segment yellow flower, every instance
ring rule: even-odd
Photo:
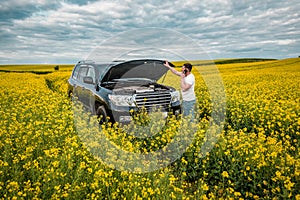
[[[229,176],[229,175],[227,171],[223,171],[222,174],[222,175],[224,178],[228,178]]]
[[[55,161],[53,162],[52,163],[53,167],[55,167],[55,168],[59,166],[59,161]]]
[[[169,196],[170,196],[171,199],[177,199],[176,194],[175,196],[174,192],[171,192]]]
[[[289,180],[287,181],[285,181],[284,184],[285,188],[286,188],[290,191],[291,191],[295,184],[296,183],[294,183]]]
[[[275,173],[277,178],[280,179],[281,177],[281,172],[280,171],[276,171],[276,173]]]
[[[202,189],[205,191],[208,191],[209,189],[209,187],[206,183],[202,185]]]

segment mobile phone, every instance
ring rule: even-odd
[[[187,73],[187,69],[186,68],[183,72],[185,75]]]
[[[170,66],[174,68],[176,66],[174,64],[168,61],[163,61],[163,64],[167,64],[168,62],[169,66]]]

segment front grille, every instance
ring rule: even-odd
[[[143,107],[147,109],[147,110],[154,109],[163,109],[165,110],[170,107],[169,106],[171,101],[171,95],[169,92],[165,92],[159,91],[161,92],[150,92],[140,93],[136,94],[135,99],[135,101],[138,107],[142,108]]]

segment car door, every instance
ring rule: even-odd
[[[80,83],[79,78],[79,74],[80,66],[78,65],[76,66],[75,67],[75,68],[72,74],[72,76],[70,80],[69,78],[70,89],[69,93],[71,93],[76,97],[78,98],[78,86]]]
[[[82,89],[82,93],[84,96],[84,102],[87,107],[93,112],[94,105],[95,101],[95,97],[94,95],[96,88],[96,75],[95,70],[93,66],[89,66],[88,69],[86,76],[92,79],[92,83],[84,83],[84,87]]]
[[[79,100],[80,101],[85,105],[86,105],[87,98],[85,93],[85,88],[84,77],[86,77],[88,71],[88,67],[85,65],[81,66],[80,67],[77,78],[78,84],[74,87],[75,93]]]

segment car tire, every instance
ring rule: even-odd
[[[69,99],[72,100],[73,100],[74,96],[73,98],[73,92],[69,91],[68,94]]]
[[[105,106],[99,106],[96,111],[96,113],[98,120],[99,124],[103,124],[103,123],[108,121],[107,118],[107,113],[104,107]]]

